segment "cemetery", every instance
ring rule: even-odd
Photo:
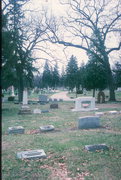
[[[82,0],[18,0],[2,0],[2,7],[1,11],[2,23],[2,46],[1,50],[2,54],[1,69],[1,127],[1,179],[4,180],[121,180],[121,56],[120,52],[121,48],[121,4],[120,0]]]
[[[63,100],[58,102],[50,101],[46,103],[28,104],[28,101],[33,100],[30,95],[25,95],[25,98],[22,103],[16,104],[10,101],[4,102],[2,104],[3,111],[2,112],[3,121],[2,136],[2,154],[4,171],[3,176],[6,179],[14,179],[15,175],[18,179],[25,177],[29,167],[30,169],[27,178],[32,180],[36,177],[45,180],[50,176],[51,172],[57,169],[62,175],[64,172],[60,165],[61,164],[65,167],[71,179],[78,178],[78,173],[83,178],[97,178],[102,175],[103,170],[103,176],[109,177],[110,176],[115,176],[118,180],[121,174],[119,170],[120,168],[119,164],[121,164],[120,158],[120,150],[121,144],[119,140],[121,137],[121,101],[109,103],[108,102],[102,103],[98,103],[96,98],[94,102],[93,111],[91,108],[91,104],[89,101],[91,96],[90,92],[86,99],[81,95],[77,99],[75,98],[70,101]],[[80,106],[78,106],[85,109],[80,111],[72,111],[76,106],[76,100],[78,101],[79,98],[79,104],[88,104],[90,109]],[[31,113],[23,113],[18,115],[18,112],[23,108],[31,110]],[[106,168],[110,171],[110,175],[104,171],[104,164],[106,164]],[[37,103],[39,95],[34,94],[35,99]],[[38,173],[38,166],[41,171]],[[30,167],[34,166],[33,171]],[[54,108],[50,106],[54,104]],[[59,178],[59,174],[55,176]],[[51,98],[51,97],[48,93],[48,97]],[[119,93],[117,96],[120,99]],[[87,172],[84,174],[81,172]]]

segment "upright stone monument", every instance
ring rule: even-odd
[[[72,111],[86,111],[97,110],[97,108],[95,108],[95,98],[93,97],[78,97],[80,98],[76,98],[75,105],[75,109],[72,109]]]
[[[27,87],[23,92],[23,103],[21,104],[23,104],[18,114],[31,114],[32,113],[28,105],[28,100]]]
[[[14,88],[14,86],[12,86],[11,89],[11,96],[14,97],[15,97]]]

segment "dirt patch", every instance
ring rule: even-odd
[[[82,180],[86,179],[83,177],[88,176],[90,176],[90,173],[88,172],[77,173],[77,176],[72,178],[70,177],[69,176],[70,173],[69,172],[65,163],[56,163],[53,165],[57,167],[53,167],[48,165],[41,166],[41,168],[46,168],[50,170],[51,172],[51,174],[48,179],[53,180]]]

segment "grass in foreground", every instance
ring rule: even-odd
[[[80,180],[84,179],[87,180],[117,180],[121,179],[121,140],[121,114],[115,115],[104,115],[101,119],[101,125],[104,127],[97,129],[81,130],[76,129],[78,117],[85,115],[94,115],[94,112],[72,112],[70,108],[74,107],[74,102],[63,102],[59,103],[59,109],[52,110],[48,113],[44,113],[39,115],[19,115],[17,114],[20,108],[20,105],[16,105],[11,102],[3,104],[2,125],[2,179],[5,180],[14,180],[12,179],[20,180],[24,179],[29,180]],[[28,150],[33,150],[36,149],[43,149],[47,155],[47,159],[33,160],[20,160],[16,158],[16,153],[21,151]],[[101,151],[97,152],[87,152],[84,150],[84,146],[90,144],[100,144],[105,143],[109,146],[110,150],[105,152]],[[22,125],[25,129],[25,134],[11,135],[7,135],[7,128],[16,125]],[[52,132],[34,134],[35,130],[38,130],[40,126],[49,124],[53,124],[58,131]],[[107,104],[98,105],[100,111],[105,111],[114,109],[117,110],[121,110],[121,103],[115,103],[111,104],[105,103]],[[49,104],[45,105],[30,105],[31,109],[39,107],[41,109],[49,109]]]

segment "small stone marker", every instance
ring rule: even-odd
[[[63,102],[63,99],[59,99],[60,102]]]
[[[53,125],[49,125],[45,126],[41,126],[40,129],[42,132],[54,131],[53,130],[55,129]]]
[[[25,129],[21,126],[16,126],[14,127],[9,127],[8,130],[8,134],[24,134]]]
[[[105,115],[104,114],[103,112],[95,112],[95,115],[100,117],[101,116]]]
[[[45,158],[47,157],[43,149],[39,149],[41,150],[34,150],[26,151],[18,152],[17,154],[17,158],[22,159],[32,159]]]
[[[105,150],[109,150],[109,149],[106,144],[98,144],[96,145],[85,145],[85,149],[88,151],[92,151]]]
[[[109,114],[117,114],[119,112],[117,111],[109,111]]]
[[[41,110],[39,109],[34,109],[33,112],[35,114],[41,114]]]
[[[53,109],[58,109],[58,104],[50,104],[50,108]]]
[[[41,95],[40,94],[39,99],[40,104],[46,104],[48,101],[48,97],[45,95]]]
[[[56,98],[52,99],[56,102],[58,101]]]
[[[41,110],[41,113],[48,113],[50,111],[48,110]]]
[[[80,117],[78,121],[78,128],[81,129],[83,129],[96,128],[100,127],[100,123],[99,122],[100,120],[98,116],[83,116],[85,117]]]

